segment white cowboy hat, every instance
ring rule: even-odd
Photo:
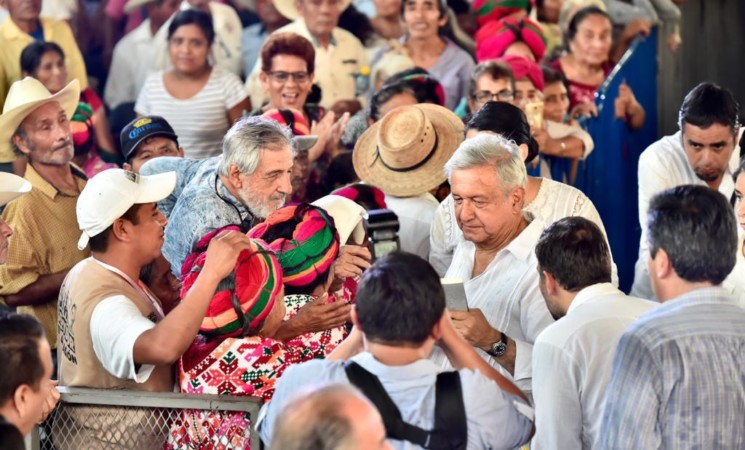
[[[443,168],[464,138],[464,124],[451,110],[430,103],[398,107],[390,112],[381,120],[372,125],[358,140],[353,151],[353,162],[355,170],[360,179],[390,195],[404,197],[422,194],[438,186],[447,179]]]
[[[40,81],[30,76],[13,83],[8,92],[0,119],[0,154],[11,153],[11,138],[19,126],[28,115],[41,105],[51,102],[58,102],[67,115],[68,119],[72,118],[73,114],[79,103],[80,95],[80,86],[77,79],[72,81],[60,91],[53,95],[48,91]]]
[[[323,208],[334,219],[334,223],[340,238],[341,245],[345,245],[351,237],[354,244],[359,245],[365,243],[365,233],[363,221],[367,216],[365,209],[355,202],[347,198],[337,195],[331,194],[320,198],[311,204]]]
[[[296,7],[296,0],[274,0],[273,2],[275,7],[281,15],[290,20],[294,21],[300,18],[300,14]],[[340,3],[340,10],[343,11],[351,4],[351,0],[338,0]]]
[[[0,206],[4,206],[9,202],[22,195],[29,192],[32,188],[32,186],[28,180],[10,173],[0,172]]]

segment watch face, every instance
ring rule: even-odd
[[[488,353],[493,356],[497,357],[501,357],[502,356],[506,353],[507,347],[506,343],[500,341],[492,344],[490,351]]]

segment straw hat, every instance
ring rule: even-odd
[[[43,104],[55,101],[59,103],[70,119],[78,105],[80,97],[80,86],[78,80],[74,80],[57,93],[53,95],[47,90],[41,82],[30,76],[13,83],[9,89],[0,119],[0,154],[7,153],[12,153],[11,146],[11,138],[19,126],[30,113]]]
[[[293,21],[298,19],[301,17],[299,12],[297,9],[295,4],[297,0],[274,0],[274,5],[280,14],[286,18]],[[343,12],[351,4],[351,0],[340,0],[340,10]]]
[[[440,185],[447,178],[442,168],[464,139],[464,124],[452,111],[438,105],[428,104],[419,104],[396,108],[370,127],[358,140],[353,153],[354,167],[360,179],[383,190],[386,194],[403,197],[418,195],[428,191]]]
[[[30,191],[32,187],[29,181],[16,175],[10,173],[0,172],[0,206],[4,205],[18,197]]]

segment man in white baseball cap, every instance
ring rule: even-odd
[[[178,305],[166,317],[160,301],[139,279],[140,269],[160,256],[167,221],[156,207],[156,202],[168,196],[176,184],[176,172],[144,176],[120,169],[111,169],[98,174],[90,180],[81,194],[76,209],[81,235],[78,247],[90,246],[92,256],[80,262],[71,269],[62,285],[58,302],[60,383],[67,386],[171,392],[173,387],[173,364],[183,353],[196,335],[218,283],[233,270],[239,253],[249,247],[249,239],[239,232],[223,232],[210,243],[204,268],[195,283]],[[150,438],[142,433],[121,430],[123,436]],[[96,436],[87,436],[80,444],[93,446]],[[143,441],[131,448],[152,448]]]

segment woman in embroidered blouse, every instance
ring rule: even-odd
[[[236,75],[213,66],[210,62],[210,55],[215,34],[210,16],[200,11],[191,9],[177,12],[168,28],[168,50],[173,67],[148,76],[134,107],[138,115],[158,115],[166,118],[173,127],[185,151],[185,156],[191,158],[202,158],[222,154],[222,139],[229,127],[246,112],[250,111],[250,103],[241,81]]]
[[[570,108],[572,117],[589,116],[596,116],[595,93],[612,70],[613,64],[610,58],[612,39],[612,24],[610,18],[606,12],[594,6],[588,6],[577,11],[571,19],[567,28],[566,41],[567,52],[551,63],[551,67],[563,74],[568,81],[569,87]],[[614,105],[617,118],[624,119],[632,129],[642,128],[645,118],[645,111],[636,99],[631,88],[622,82]]]

